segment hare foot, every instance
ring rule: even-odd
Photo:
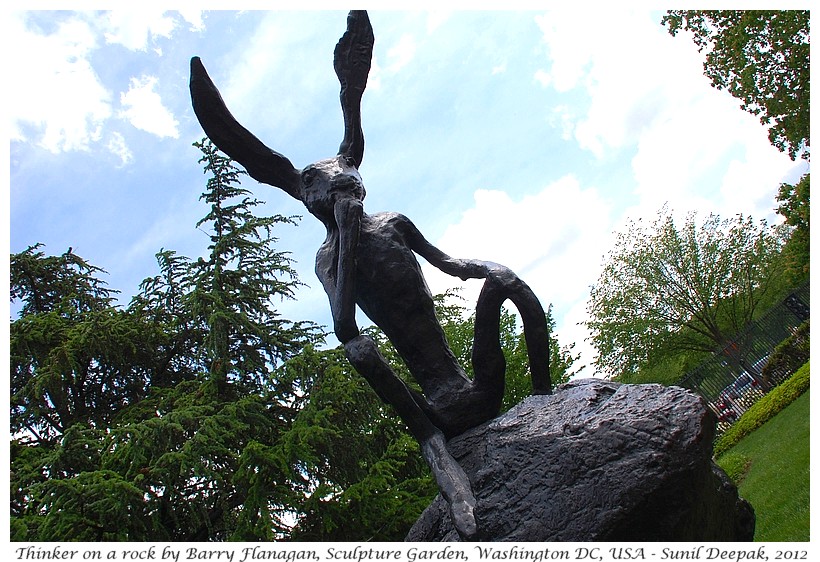
[[[447,450],[444,436],[440,433],[435,435],[422,444],[422,452],[431,468],[443,497],[448,505],[451,518],[454,526],[462,540],[467,541],[475,540],[478,532],[474,511],[476,503],[467,474]]]

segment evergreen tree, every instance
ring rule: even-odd
[[[418,445],[391,407],[381,402],[369,385],[348,363],[341,348],[319,351],[310,348],[286,364],[287,378],[304,380],[311,376],[308,401],[295,420],[291,431],[281,440],[295,473],[294,487],[300,491],[292,508],[296,524],[290,534],[292,540],[329,541],[401,541],[417,518],[438,492]],[[389,345],[379,332],[369,330],[386,355],[391,355]]]
[[[90,529],[78,530],[83,515],[60,517],[58,525],[46,515],[76,509],[93,519],[92,510],[106,510],[111,526],[123,523],[109,511],[113,504],[127,505],[134,500],[133,489],[123,488],[113,475],[96,471],[106,430],[116,415],[146,395],[154,365],[151,343],[153,329],[141,319],[113,306],[113,293],[97,276],[103,271],[69,251],[59,256],[45,256],[37,244],[10,257],[10,284],[12,301],[19,305],[19,318],[10,324],[11,422],[12,441],[10,448],[11,478],[11,537],[26,540],[73,537],[95,541],[101,536]],[[78,503],[75,492],[79,486],[86,492],[85,499]],[[107,503],[105,497],[118,498]]]
[[[20,318],[10,325],[11,409],[11,429],[13,433],[24,432],[31,442],[54,443],[73,424],[79,421],[103,428],[118,410],[143,395],[149,380],[151,357],[145,345],[148,332],[140,321],[113,306],[114,292],[95,276],[104,272],[69,251],[59,256],[45,256],[38,244],[10,257],[11,299],[20,305]]]
[[[193,262],[166,250],[157,255],[161,274],[142,283],[140,293],[124,311],[114,306],[105,285],[93,275],[102,272],[69,253],[59,258],[44,257],[35,247],[12,257],[12,298],[22,301],[21,317],[12,324],[13,418],[12,469],[12,537],[18,540],[179,540],[274,539],[286,532],[293,493],[291,468],[282,459],[278,441],[294,420],[303,391],[297,383],[275,377],[283,362],[307,345],[321,341],[323,334],[315,325],[284,321],[275,311],[273,299],[291,297],[297,282],[286,253],[274,251],[273,226],[293,220],[282,217],[257,218],[251,211],[259,203],[238,186],[239,172],[207,142],[197,143],[209,181],[203,198],[212,207],[198,226],[210,226],[209,257]]]

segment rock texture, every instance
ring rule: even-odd
[[[623,385],[608,381],[588,379],[561,385],[553,395],[529,397],[507,413],[449,441],[448,447],[470,477],[477,500],[476,513],[482,541],[744,541],[753,539],[755,521],[752,507],[737,495],[737,489],[711,459],[714,419],[700,397],[682,388],[657,385]],[[459,541],[441,496],[428,507],[405,538],[409,541]]]

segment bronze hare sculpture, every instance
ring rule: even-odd
[[[389,212],[368,215],[363,209],[365,189],[358,170],[364,154],[364,139],[361,127],[361,101],[370,68],[374,38],[367,12],[353,10],[348,16],[347,29],[335,48],[334,67],[340,82],[345,134],[337,155],[297,170],[286,157],[267,147],[233,118],[198,57],[192,58],[190,87],[194,110],[207,136],[226,154],[245,167],[251,178],[276,187],[304,203],[309,212],[324,224],[328,233],[316,256],[316,272],[329,298],[335,334],[344,346],[349,361],[383,400],[393,406],[417,440],[447,503],[455,528],[464,540],[481,537],[474,512],[475,500],[468,476],[446,448],[446,440],[497,416],[501,405],[505,380],[505,363],[500,344],[499,327],[501,305],[509,298],[517,307],[523,320],[534,394],[551,393],[547,324],[543,308],[529,287],[507,268],[491,262],[452,258],[427,241],[407,216]],[[448,274],[462,278],[486,279],[476,306],[473,356],[474,380],[469,379],[451,351],[435,315],[433,302],[415,253]],[[357,305],[387,336],[422,389],[422,394],[407,386],[392,370],[372,339],[360,333],[354,316]]]

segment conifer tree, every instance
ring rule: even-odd
[[[203,198],[211,207],[197,227],[209,228],[209,256],[195,262],[165,250],[158,254],[160,274],[143,282],[140,292],[125,310],[114,305],[111,294],[96,276],[103,271],[68,253],[61,257],[46,257],[35,247],[12,257],[12,299],[21,301],[21,317],[12,324],[13,418],[12,467],[12,537],[18,540],[207,540],[280,538],[289,528],[286,518],[293,493],[290,469],[277,444],[294,419],[302,389],[273,375],[284,361],[309,344],[321,341],[323,333],[313,324],[287,322],[276,313],[274,299],[291,297],[298,282],[285,253],[274,250],[273,226],[294,221],[281,216],[258,218],[251,211],[259,203],[238,185],[240,172],[205,140],[197,144],[209,179]]]

